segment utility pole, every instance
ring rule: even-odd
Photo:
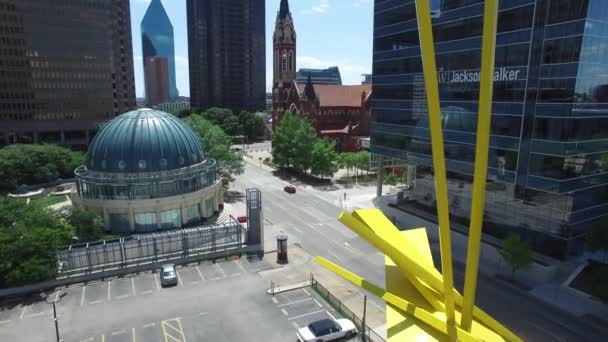
[[[60,302],[62,298],[66,295],[66,293],[62,291],[58,291],[50,303],[48,300],[50,298],[46,293],[42,292],[41,291],[40,296],[47,304],[52,304],[53,310],[53,317],[55,329],[56,337],[56,342],[62,342],[64,341],[60,339],[59,333],[58,320],[56,310],[56,303]]]

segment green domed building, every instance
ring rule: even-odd
[[[218,211],[223,199],[221,182],[217,176],[217,162],[207,157],[195,133],[177,117],[164,112],[147,109],[139,109],[121,115],[106,123],[97,134],[88,149],[86,164],[76,169],[76,190],[72,195],[73,205],[97,211],[103,216],[106,229],[116,232],[148,232],[194,225]]]

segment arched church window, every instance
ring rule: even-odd
[[[284,73],[287,69],[287,53],[284,49],[282,55],[282,70]]]
[[[289,70],[290,72],[294,72],[295,71],[294,58],[293,51],[290,51],[289,54]]]

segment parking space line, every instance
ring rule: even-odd
[[[11,320],[2,320],[4,321],[0,321],[0,324],[7,324],[11,322]]]
[[[293,321],[292,322],[291,321],[292,325],[295,329],[299,329],[299,324],[298,326],[297,322]]]
[[[319,310],[317,311],[316,311],[304,314],[301,315],[288,318],[289,321],[303,317],[307,316],[312,315],[326,311],[327,310]]]
[[[278,304],[278,299],[277,301],[276,297],[272,297],[272,301],[276,304]]]
[[[288,316],[288,312],[284,309],[281,309],[281,312],[286,316]]]
[[[132,286],[133,296],[136,296],[136,290],[135,286],[134,277],[131,277],[131,282]]]
[[[136,338],[135,329],[133,326],[132,331],[132,342],[136,342]]]
[[[200,277],[204,282],[205,280],[205,279],[202,274],[202,273],[199,268],[200,267],[196,266],[195,267]]]
[[[25,316],[25,318],[33,318],[41,316],[45,314],[45,312],[37,312],[39,313],[30,314]]]
[[[142,292],[139,294],[144,295],[149,294],[153,292],[152,290],[147,290]]]
[[[83,285],[83,288],[81,297],[80,306],[82,307],[84,305],[84,301],[85,295],[86,285]]]
[[[110,301],[111,299],[111,281],[108,281],[107,297],[107,300]]]
[[[325,310],[327,314],[331,317],[331,319],[335,321],[335,317],[327,310]]]
[[[280,307],[288,306],[290,305],[299,303],[312,300],[313,298],[309,297],[311,298],[306,298],[304,299],[291,302],[285,303],[277,306]]]
[[[181,325],[181,320],[177,319],[177,320],[180,330],[183,340],[183,342],[186,342],[186,338],[184,333],[182,323]]]
[[[101,342],[105,342],[105,334],[102,334],[101,337]]]
[[[238,260],[233,261],[237,264],[244,273],[247,273],[245,269],[238,261]]]
[[[322,308],[323,307],[321,303],[314,298],[313,297],[314,302],[320,307]]]
[[[226,277],[226,275],[222,268],[219,266],[219,263],[215,263],[215,264],[218,268],[222,274],[225,279]]]
[[[119,300],[124,299],[129,297],[129,294],[126,294],[118,296],[115,298]]]
[[[58,301],[59,297],[59,295],[60,291],[56,291],[55,293],[55,297],[53,301],[56,302]]]
[[[309,296],[311,296],[309,292],[305,289],[303,288],[302,290]]]
[[[161,289],[159,281],[156,276],[153,276],[153,279],[156,285],[158,291],[159,290]]]
[[[175,269],[176,276],[178,280],[178,283],[181,284],[179,285],[183,287],[184,285],[182,280],[177,269]]]
[[[127,332],[123,329],[120,330],[116,331],[115,331],[111,333],[112,336],[121,335],[121,334],[125,334]]]
[[[96,300],[88,303],[91,305],[100,304],[102,301],[103,300]]]
[[[23,319],[27,308],[27,305],[24,305],[23,309],[20,316],[20,319]]]

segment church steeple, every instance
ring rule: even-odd
[[[290,17],[291,15],[289,8],[288,0],[281,0],[280,7],[278,15],[278,18],[284,18],[289,15]]]
[[[311,101],[316,99],[316,92],[315,92],[311,76],[310,72],[308,75],[307,82],[303,91],[303,98],[307,100]]]
[[[275,29],[273,37],[273,83],[288,83],[295,81],[296,59],[296,35],[292,16],[289,10],[288,0],[281,0],[280,7],[276,18]]]

